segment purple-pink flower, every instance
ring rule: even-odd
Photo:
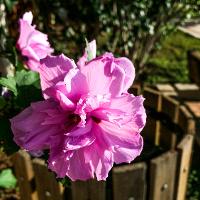
[[[16,45],[19,50],[20,50],[22,55],[24,59],[25,64],[32,70],[37,71],[40,64],[40,60],[44,58],[53,52],[53,50],[50,46],[49,42],[48,41],[47,35],[35,29],[35,25],[30,25],[32,24],[33,16],[31,12],[26,12],[23,16],[23,18],[19,20],[20,29],[20,33],[19,38]]]
[[[61,178],[67,176],[72,180],[85,180],[96,177],[99,180],[105,180],[114,163],[129,163],[135,159],[141,153],[143,146],[143,140],[140,133],[144,126],[146,121],[146,114],[143,105],[144,98],[141,96],[135,96],[127,92],[134,79],[135,72],[134,67],[131,61],[124,57],[116,58],[110,53],[106,53],[89,61],[81,62],[81,66],[77,67],[74,61],[62,55],[58,56],[48,56],[41,61],[41,65],[38,70],[40,74],[41,84],[45,100],[34,103],[11,120],[11,127],[14,134],[14,139],[17,144],[26,150],[35,154],[40,153],[42,150],[49,149],[48,167],[53,171]]]

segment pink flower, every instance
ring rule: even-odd
[[[137,157],[141,153],[143,146],[143,140],[140,133],[144,126],[146,121],[146,116],[143,104],[144,98],[141,96],[134,96],[127,93],[127,89],[131,86],[134,78],[134,67],[130,60],[126,58],[114,58],[111,53],[107,53],[86,63],[79,69],[73,61],[63,55],[57,56],[48,56],[42,60],[39,70],[41,81],[41,85],[45,99],[44,101],[33,103],[26,109],[11,120],[11,127],[14,134],[14,139],[17,144],[28,151],[38,153],[45,149],[50,150],[48,162],[48,167],[53,171],[61,178],[67,176],[72,180],[85,180],[96,177],[99,180],[105,180],[114,163],[129,163]]]
[[[32,24],[33,16],[31,12],[26,12],[23,16],[23,18],[19,20],[20,29],[20,33],[19,38],[17,42],[17,47],[21,52],[24,58],[25,64],[32,70],[37,71],[40,64],[40,60],[44,58],[53,52],[53,50],[54,49],[50,48],[50,45],[48,41],[47,35],[35,29],[35,25],[30,25]]]

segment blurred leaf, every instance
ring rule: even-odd
[[[0,176],[0,187],[6,188],[10,189],[8,188],[15,188],[16,186],[17,181],[11,170],[12,169],[5,169],[1,171]]]
[[[10,13],[17,2],[17,0],[4,0],[6,7],[7,8]]]
[[[17,85],[20,86],[31,85],[38,81],[39,81],[39,77],[38,73],[32,71],[20,70],[22,71],[17,71],[16,73],[16,77],[15,77]]]
[[[6,77],[8,78],[1,77],[0,80],[0,85],[2,85],[6,87],[11,91],[13,92],[16,97],[17,95],[17,91],[15,78],[10,76]]]

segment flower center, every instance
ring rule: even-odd
[[[79,124],[81,120],[80,116],[77,114],[71,113],[73,114],[69,114],[67,120],[64,125],[64,129],[67,131],[69,131]]]
[[[75,113],[71,114],[70,114],[68,118],[71,125],[72,124],[77,125],[81,120],[80,116],[77,114],[73,114]]]

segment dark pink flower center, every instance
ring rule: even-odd
[[[70,114],[68,118],[71,125],[72,124],[77,125],[81,120],[80,116],[77,114],[73,114],[75,113],[71,114]]]

